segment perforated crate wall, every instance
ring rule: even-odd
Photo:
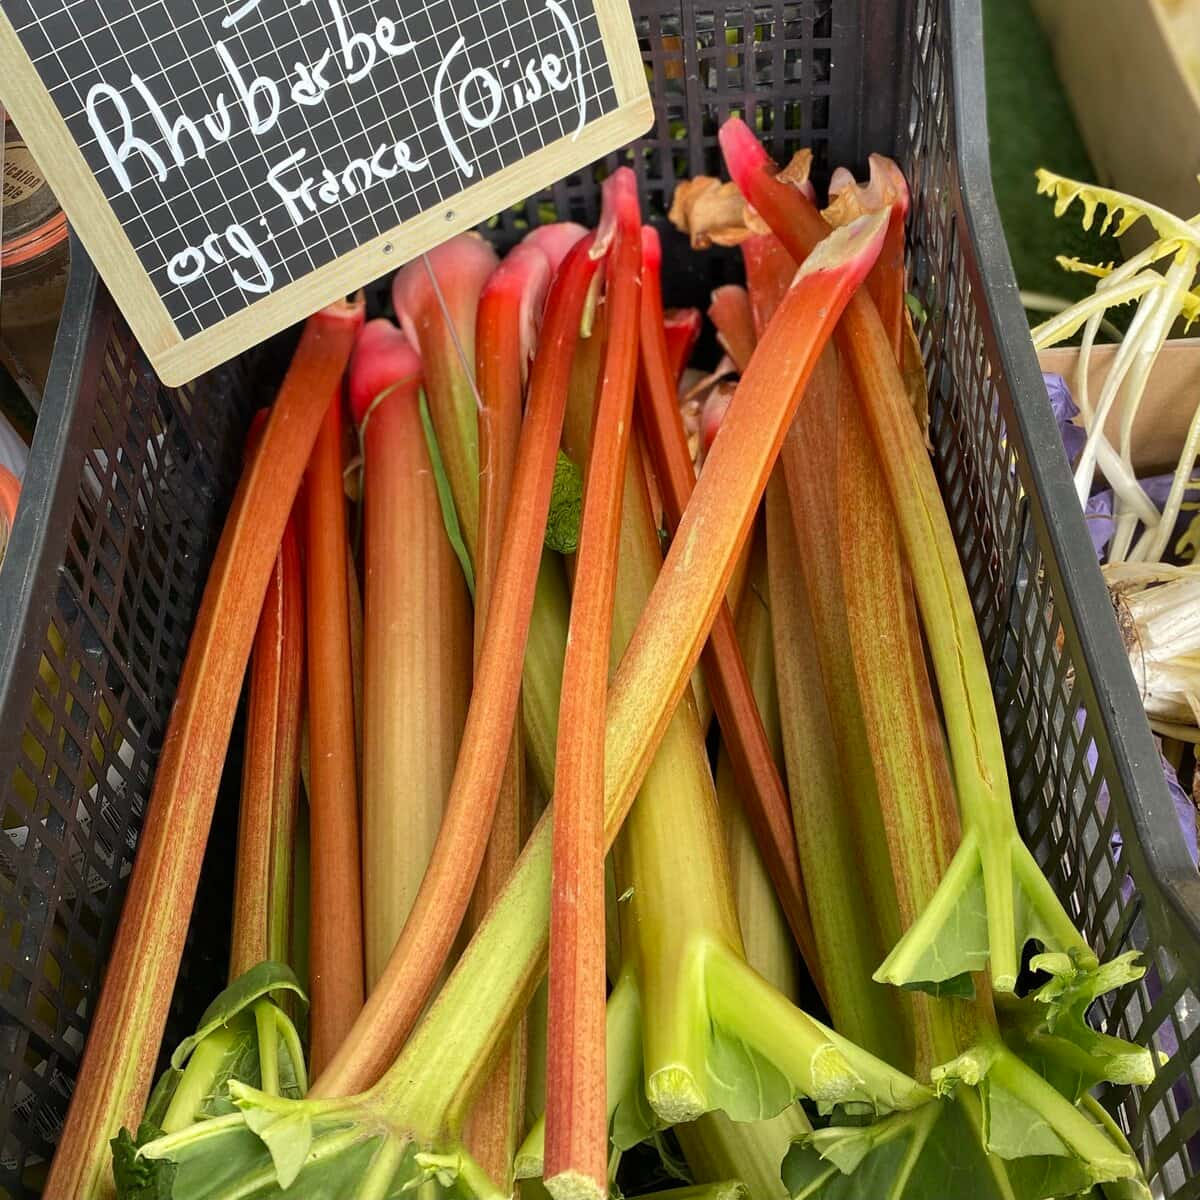
[[[777,160],[811,146],[818,186],[838,163],[862,169],[871,150],[895,153],[911,181],[912,288],[925,310],[918,328],[930,380],[936,464],[991,665],[1021,825],[1050,877],[1095,946],[1107,956],[1132,946],[1146,950],[1154,976],[1114,998],[1101,1016],[1109,1030],[1155,1045],[1166,1057],[1153,1087],[1108,1094],[1164,1198],[1200,1198],[1196,985],[1200,975],[1200,886],[1177,838],[1170,803],[1050,418],[991,196],[986,149],[979,0],[800,0],[734,4],[702,0],[634,0],[633,7],[655,99],[657,125],[651,136],[489,222],[487,234],[505,246],[548,213],[585,222],[596,217],[599,179],[619,161],[637,171],[646,215],[660,225],[678,179],[720,171],[716,127],[733,112],[757,123]],[[160,389],[88,268],[76,271],[19,519],[0,582],[0,912],[0,1196],[34,1195],[59,1128],[115,924],[192,617],[237,471],[248,413],[268,400],[290,343],[287,337],[177,393]],[[187,983],[221,977],[225,951],[212,918],[192,936],[178,992],[171,1037],[190,1027],[210,988]],[[668,303],[697,303],[738,269],[736,254],[685,255],[666,232]],[[235,821],[228,801],[218,811],[200,899],[208,915],[228,904]]]

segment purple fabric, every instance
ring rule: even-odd
[[[1086,431],[1072,421],[1079,411],[1063,378],[1059,375],[1044,373],[1043,378],[1069,462],[1074,465],[1086,441]],[[1098,557],[1102,562],[1115,529],[1112,517],[1113,495],[1111,488],[1093,492],[1085,507],[1085,518]],[[1200,475],[1192,477],[1184,497],[1184,503],[1168,546],[1169,553],[1198,514],[1188,508],[1188,504],[1200,504]],[[1164,507],[1174,479],[1172,473],[1144,478],[1140,482],[1150,500],[1160,509]]]
[[[1045,374],[1044,378],[1069,461],[1073,465],[1086,440],[1086,433],[1070,421],[1078,411],[1061,376]],[[1180,834],[1194,865],[1200,865],[1196,809],[1169,761],[1160,754],[1161,767],[1175,811]],[[1103,562],[1115,528],[1112,490],[1094,492],[1085,505],[1085,519],[1098,559]],[[1179,1043],[1173,1022],[1165,1019],[1155,1032],[1156,1049],[1170,1058],[1178,1053]],[[1140,480],[1153,503],[1161,509],[1166,502],[1173,476],[1163,475]],[[1181,1114],[1193,1106],[1195,1099],[1185,1074],[1172,1087],[1175,1102]],[[1157,964],[1149,960],[1145,983],[1150,1002],[1155,1004],[1163,992]],[[1169,546],[1169,553],[1195,515],[1184,508],[1181,512]],[[1119,863],[1122,857],[1123,839],[1119,826],[1114,826],[1110,844],[1115,860]],[[1101,816],[1107,816],[1110,801],[1107,785],[1102,783],[1096,801]],[[1134,894],[1134,880],[1127,873],[1121,883],[1122,898],[1128,902]],[[1200,478],[1193,477],[1184,502],[1200,500]],[[1091,742],[1086,754],[1089,770],[1093,773],[1099,768],[1095,745]],[[1082,708],[1075,717],[1081,735],[1085,730],[1085,715]],[[1190,1152],[1200,1162],[1200,1143],[1193,1139]]]
[[[1073,400],[1066,382],[1060,375],[1044,373],[1043,377],[1051,406],[1058,424],[1068,462],[1073,466],[1086,441],[1086,431],[1080,426],[1073,423],[1073,418],[1077,416],[1079,411]]]

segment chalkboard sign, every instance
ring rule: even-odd
[[[0,92],[101,274],[165,382],[180,383],[642,133],[653,119],[627,0],[0,0]]]

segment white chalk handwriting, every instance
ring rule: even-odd
[[[194,167],[219,147],[235,142],[244,177],[255,171],[263,184],[257,207],[298,227],[320,212],[398,177],[432,178],[439,144],[466,184],[483,170],[479,155],[494,151],[494,139],[484,136],[499,122],[551,97],[564,132],[577,139],[588,118],[584,56],[579,31],[563,0],[542,0],[527,50],[501,59],[488,44],[469,44],[457,26],[446,34],[446,45],[417,44],[406,36],[402,17],[377,16],[372,5],[366,19],[344,0],[243,0],[217,21],[211,46],[225,83],[183,103],[162,75],[147,79],[131,72],[124,81],[104,79],[93,84],[85,99],[86,119],[117,191],[160,197],[173,172],[191,172],[190,184],[212,179]],[[406,77],[402,112],[412,122],[428,83],[422,65],[432,74],[431,104],[435,130],[414,129],[397,138],[395,118],[366,156],[349,154],[340,145],[301,144],[276,132],[289,109],[339,108],[330,93],[366,83],[383,62],[394,62]],[[264,251],[241,223],[231,219],[221,231],[169,253],[165,274],[171,284],[183,288],[222,267],[245,293],[265,294],[275,286],[275,274]],[[290,72],[278,78],[250,60],[241,34],[254,22],[270,22],[271,14],[292,4],[315,4],[322,11],[319,34],[325,45],[304,45]],[[263,141],[253,160],[245,161],[246,132]],[[347,139],[362,133],[361,124],[349,118]]]

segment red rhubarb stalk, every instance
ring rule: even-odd
[[[902,171],[894,161],[882,155],[872,154],[869,159],[869,182],[859,185],[848,170],[840,168],[834,171],[829,188],[831,203],[823,214],[829,223],[836,227],[865,213],[887,209],[890,213],[889,227],[881,255],[866,283],[898,362],[902,362],[905,330],[905,224],[910,204],[909,190]]]
[[[738,285],[725,285],[712,292],[708,315],[716,329],[719,343],[733,361],[739,372],[743,372],[747,366],[757,340],[757,334],[751,302],[746,289]],[[661,248],[657,252],[661,260]]]
[[[684,308],[667,310],[664,315],[664,334],[666,338],[668,356],[673,377],[678,380],[688,364],[703,327],[703,316],[698,308]]]
[[[113,949],[63,1133],[45,1187],[46,1196],[84,1200],[112,1193],[109,1142],[123,1126],[136,1128],[150,1086],[182,952],[236,707],[271,572],[291,509],[330,396],[342,376],[363,312],[362,299],[333,305],[309,318],[265,430],[259,452],[239,484],[217,549],[187,653]]]
[[[508,516],[460,752],[443,821],[424,880],[401,935],[350,1036],[311,1090],[311,1095],[344,1095],[373,1083],[386,1070],[418,1018],[452,947],[478,875],[509,750],[559,441],[571,362],[589,287],[598,263],[590,257],[591,238],[583,239],[573,248],[552,283],[531,380]]]
[[[939,903],[930,905],[876,972],[877,980],[893,983],[936,982],[978,966],[986,953],[996,991],[1014,991],[1025,941],[1034,936],[1049,949],[1077,954],[1084,965],[1094,963],[1095,956],[1037,866],[1015,827],[1004,750],[985,657],[951,527],[893,350],[871,296],[864,292],[850,301],[837,336],[858,393],[891,496],[929,643],[946,722],[964,839],[939,891]],[[798,261],[820,244],[829,227],[800,193],[775,178],[774,166],[746,124],[734,118],[721,127],[721,147],[740,188]],[[986,909],[986,949],[970,948],[946,916],[966,894],[977,896],[982,888]]]
[[[476,330],[476,374],[479,388],[480,504],[479,558],[476,580],[476,656],[483,651],[483,634],[500,556],[520,438],[525,383],[551,272],[551,263],[540,243],[547,243],[557,258],[585,233],[580,227],[546,227],[538,245],[528,238],[503,259],[481,293]],[[526,1022],[522,1019],[502,1051],[472,1108],[465,1132],[465,1143],[482,1167],[511,1196],[513,1185],[512,1163],[524,1129],[525,1101]],[[531,808],[524,789],[524,741],[520,722],[515,720],[491,832],[467,917],[468,929],[475,931],[512,872],[531,823]]]
[[[697,661],[726,590],[780,448],[818,356],[844,308],[876,259],[886,227],[885,217],[866,217],[827,240],[818,256],[810,255],[765,333],[724,422],[729,435],[718,438],[676,532],[662,572],[610,688],[608,736],[606,743],[606,793],[610,798],[610,820],[619,825]],[[696,621],[680,622],[678,613],[694,613]]]
[[[616,588],[620,509],[637,371],[638,299],[643,275],[635,174],[625,166],[606,179],[600,241],[612,236],[607,255],[605,302],[608,337],[586,477],[569,633],[563,665],[563,699],[558,722],[550,931],[550,991],[548,995],[546,1067],[546,1186],[557,1200],[607,1195],[608,1127],[605,1093],[605,941],[604,734],[613,597]]]
[[[616,584],[622,491],[636,377],[641,268],[640,223],[635,175],[623,167],[605,181],[601,239],[612,236],[606,264],[607,347],[598,396],[591,453],[588,459],[568,642],[564,665],[556,763],[548,999],[547,1096],[545,1183],[555,1200],[576,1200],[607,1195],[606,1041],[605,1037],[604,734],[613,602]]]
[[[791,284],[798,263],[774,234],[758,234],[747,239],[740,246],[746,273],[747,287],[757,334],[761,337]]]
[[[470,233],[450,239],[398,271],[393,284],[393,299],[396,315],[410,343],[421,355],[429,410],[464,536],[474,559],[479,509],[477,403],[469,366],[474,362],[476,316],[479,293],[498,262],[488,242]]]
[[[759,712],[737,638],[736,627],[728,602],[719,607],[703,657],[705,678],[742,793],[741,798],[785,914],[814,980],[821,976],[802,879],[790,807]],[[669,530],[676,530],[695,486],[695,477],[679,412],[663,332],[661,293],[661,248],[657,232],[648,227],[642,231],[645,274],[642,288],[639,410],[641,422],[659,482]]]
[[[299,740],[303,701],[304,635],[303,580],[295,522],[289,518],[271,575],[255,638],[250,670],[245,753],[238,835],[230,967],[231,981],[263,960],[291,963],[292,854],[299,783]]]
[[[3,558],[15,519],[20,492],[20,483],[12,472],[6,467],[0,465],[0,561]]]
[[[361,867],[348,586],[346,576],[348,556],[343,468],[342,388],[338,384],[322,423],[305,480],[308,656],[308,698],[311,786],[309,797],[312,854],[310,904],[311,1069],[320,1071],[344,1038],[362,1006],[364,993]]]
[[[382,974],[420,888],[440,828],[457,758],[470,690],[471,609],[464,575],[446,534],[420,414],[421,361],[403,333],[388,320],[369,321],[360,335],[350,367],[350,403],[363,446],[364,559],[365,563],[363,845],[364,905],[367,990],[372,990]]]

